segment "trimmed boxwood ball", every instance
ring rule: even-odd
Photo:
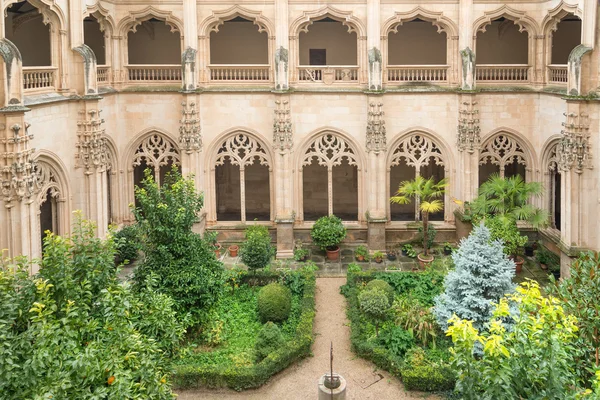
[[[386,282],[380,279],[374,279],[369,282],[366,286],[365,290],[372,290],[375,288],[377,288],[383,291],[388,298],[390,306],[391,305],[392,305],[394,301],[395,293],[394,289]]]
[[[291,292],[287,287],[279,283],[271,283],[260,290],[257,297],[258,311],[260,317],[263,323],[270,321],[275,322],[285,321],[289,315],[291,307]]]
[[[264,325],[259,333],[255,346],[256,360],[258,362],[262,361],[266,357],[280,348],[284,343],[283,336],[279,327],[274,323],[269,321]]]

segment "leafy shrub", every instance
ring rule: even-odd
[[[264,325],[259,334],[255,345],[256,357],[257,362],[261,361],[276,350],[283,344],[284,340],[280,329],[277,325],[270,321]]]
[[[270,262],[274,254],[274,249],[271,243],[271,238],[266,226],[258,225],[254,225],[246,228],[245,235],[245,242],[242,244],[240,252],[241,260],[249,269],[254,270],[266,267]]]
[[[343,224],[341,219],[333,215],[329,216],[325,216],[318,219],[314,224],[311,230],[311,235],[313,242],[323,250],[330,249],[337,247],[346,236],[346,229]]]
[[[527,242],[527,236],[521,235],[519,231],[515,220],[509,217],[503,216],[493,216],[485,219],[485,226],[489,228],[492,240],[499,240],[502,244],[504,253],[508,256],[514,257],[518,255],[522,248]]]
[[[189,178],[183,178],[175,167],[167,175],[161,188],[154,181],[150,170],[146,169],[142,187],[136,187],[136,198],[140,206],[133,211],[144,238],[143,247],[146,260],[135,270],[134,279],[137,287],[143,287],[149,276],[157,276],[157,290],[170,296],[176,301],[178,311],[184,314],[190,312],[198,319],[217,300],[224,286],[222,264],[216,260],[211,244],[192,231],[192,226],[197,220],[197,214],[203,206],[203,196],[196,192],[194,181]]]
[[[429,225],[428,227],[427,238],[427,247],[430,248],[434,245],[435,238],[437,234],[437,231],[433,225]],[[423,227],[421,224],[418,228],[418,232],[417,239],[416,239],[419,243],[423,243]]]
[[[382,321],[385,320],[390,305],[388,297],[384,291],[378,288],[374,288],[370,290],[364,290],[359,293],[358,298],[360,309],[364,314],[368,318],[372,321],[376,328],[376,334],[379,335],[379,326]]]
[[[384,292],[388,299],[389,305],[393,304],[395,295],[394,289],[387,282],[380,279],[371,280],[366,286],[365,289],[366,290],[378,289]]]
[[[368,257],[368,251],[367,247],[363,245],[359,245],[356,249],[355,251],[355,255],[356,257],[361,256],[365,258],[365,261]]]
[[[270,321],[275,322],[285,321],[289,315],[291,307],[291,296],[290,289],[283,285],[278,283],[271,283],[261,289],[258,295],[258,310],[260,318],[264,322]]]
[[[409,333],[413,337],[424,346],[432,345],[435,349],[439,330],[435,317],[429,308],[422,306],[419,301],[409,296],[401,296],[393,304],[392,311],[395,318],[395,322]]]
[[[407,350],[414,346],[414,340],[412,335],[407,331],[401,327],[397,326],[392,323],[386,323],[382,328],[377,339],[377,343],[383,346],[393,354],[399,357],[403,357]]]
[[[117,254],[117,262],[120,263],[127,261],[131,262],[135,261],[138,257],[139,250],[141,249],[141,245],[137,225],[134,224],[125,226],[114,234],[113,238],[115,243]]]
[[[574,369],[573,346],[576,342],[577,333],[576,318],[566,313],[556,298],[542,296],[538,284],[533,281],[527,281],[518,287],[516,293],[502,298],[493,313],[488,332],[480,332],[474,327],[472,322],[453,317],[450,322],[448,333],[454,343],[453,352],[453,366],[458,373],[457,390],[464,400],[487,399],[573,399],[578,391]],[[473,353],[475,344],[481,344],[483,355],[476,357]],[[508,331],[503,322],[508,317],[515,319]],[[518,305],[518,313],[510,313],[509,302]]]
[[[77,219],[71,239],[49,234],[45,239],[44,253],[39,274],[35,276],[28,276],[29,261],[25,259],[0,261],[0,391],[2,398],[15,399],[82,399],[86,398],[145,399],[173,399],[169,379],[169,360],[166,356],[181,337],[183,329],[173,317],[172,301],[145,288],[138,294],[131,290],[128,284],[118,282],[114,262],[114,245],[112,241],[95,238],[95,227],[90,223]],[[147,323],[148,312],[152,312],[152,326]]]
[[[449,364],[442,362],[435,362],[430,359],[425,351],[419,347],[415,347],[408,351],[404,359],[404,366],[402,369],[402,378],[405,388],[409,390],[430,391],[445,391],[452,390],[455,385],[455,375]]]
[[[453,253],[452,258],[456,268],[446,276],[444,286],[445,292],[436,298],[434,312],[442,329],[446,330],[450,318],[455,314],[460,318],[471,320],[477,329],[482,329],[491,317],[494,309],[494,303],[506,294],[514,290],[512,279],[515,273],[514,263],[505,256],[500,241],[492,241],[489,229],[482,225],[475,228],[469,237],[463,240],[458,250]]]

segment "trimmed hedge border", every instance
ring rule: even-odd
[[[347,283],[342,288],[342,292],[346,298],[348,303],[347,316],[350,321],[352,351],[362,358],[371,361],[378,367],[389,372],[396,377],[402,380],[406,390],[431,391],[439,392],[453,390],[455,383],[454,373],[449,366],[436,368],[430,365],[406,365],[404,359],[397,356],[389,351],[383,346],[372,343],[363,339],[365,335],[360,324],[360,311],[358,299],[359,286],[365,285],[372,280],[385,278],[385,272],[377,271],[368,271],[352,272],[347,273]],[[401,272],[405,274],[420,274],[417,272]]]
[[[227,387],[238,391],[260,387],[272,376],[286,368],[293,363],[312,354],[311,347],[314,340],[313,327],[315,312],[315,292],[316,280],[314,272],[304,274],[306,280],[301,301],[301,312],[294,339],[288,341],[276,351],[268,355],[264,360],[252,366],[222,368],[216,367],[206,368],[189,365],[176,366],[173,378],[174,387],[178,389],[199,388],[218,388]],[[262,282],[273,281],[279,277],[279,273],[268,273],[258,279]],[[256,278],[250,272],[248,280]]]

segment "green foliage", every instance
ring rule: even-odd
[[[402,251],[409,257],[414,258],[418,257],[417,256],[416,252],[411,244],[404,244],[402,247]]]
[[[308,249],[302,248],[295,248],[293,253],[295,261],[303,261],[309,254],[309,253]]]
[[[377,339],[377,343],[381,345],[396,356],[403,357],[408,350],[414,346],[414,338],[410,333],[403,328],[387,322],[382,328]]]
[[[271,238],[266,226],[258,225],[253,225],[246,228],[245,235],[245,241],[242,245],[240,251],[241,260],[249,269],[254,270],[266,267],[270,262],[274,254],[274,248],[271,244]]]
[[[274,322],[278,322],[285,321],[289,315],[291,307],[291,292],[289,288],[279,283],[271,283],[260,290],[257,303],[259,316],[263,322],[271,321]]]
[[[388,297],[384,291],[378,288],[373,288],[373,289],[361,291],[358,295],[358,300],[360,305],[360,309],[365,316],[372,321],[376,329],[376,335],[378,336],[378,331],[379,325],[387,318],[387,312],[390,307],[390,303]]]
[[[115,243],[117,255],[117,263],[127,262],[131,263],[137,259],[139,251],[141,247],[138,229],[136,224],[125,226],[114,234],[113,238]]]
[[[304,280],[302,293],[294,296],[291,314],[287,321],[282,324],[281,332],[284,338],[284,343],[257,364],[254,350],[259,333],[263,326],[259,320],[256,304],[256,288],[244,285],[231,296],[223,296],[217,304],[212,319],[223,320],[222,334],[224,345],[219,346],[209,352],[190,352],[178,364],[175,369],[174,381],[177,386],[183,388],[210,387],[227,387],[238,390],[260,387],[273,375],[287,367],[294,362],[311,354],[311,346],[314,339],[313,333],[315,282],[314,270],[310,265],[300,270],[286,273],[287,277],[279,276],[280,280],[294,281],[289,274],[296,274]],[[250,274],[244,272],[241,277],[242,282]],[[245,300],[239,302],[241,295]]]
[[[380,251],[376,251],[373,253],[373,257],[377,262],[381,262],[381,261],[385,256],[386,255],[382,252]],[[378,260],[380,261],[377,261]]]
[[[517,288],[517,292],[501,299],[495,310],[487,332],[481,333],[473,327],[473,322],[453,317],[447,333],[453,340],[453,366],[458,373],[457,392],[466,400],[475,399],[479,400],[530,399],[572,399],[577,397],[576,378],[574,370],[573,346],[577,343],[577,321],[575,317],[566,314],[556,297],[543,297],[536,282],[528,281]],[[476,344],[483,348],[483,356],[474,357],[473,351]],[[510,317],[514,318],[514,323],[508,331],[503,321]],[[511,313],[509,303],[515,304],[518,308],[518,313]]]
[[[419,206],[422,218],[423,228],[424,235],[422,235],[423,241],[424,254],[428,256],[429,224],[429,214],[443,210],[443,200],[439,200],[444,194],[449,182],[445,178],[436,183],[433,177],[426,179],[419,175],[414,180],[401,182],[395,196],[391,197],[390,202],[397,204],[409,204],[414,199],[419,199]]]
[[[474,229],[470,236],[461,242],[460,248],[451,255],[455,265],[455,270],[449,272],[444,282],[444,293],[436,298],[434,312],[440,325],[444,331],[447,327],[448,321],[453,315],[472,321],[476,329],[483,329],[491,317],[494,309],[494,303],[498,302],[503,296],[515,289],[512,280],[515,273],[514,263],[507,258],[499,241],[491,241],[491,234],[487,227],[481,225]]]
[[[503,250],[506,255],[514,257],[519,254],[522,247],[526,244],[528,239],[527,236],[521,235],[517,227],[516,220],[506,216],[499,215],[497,216],[489,217],[485,219],[485,224],[490,230],[492,240],[499,240],[503,245]]]
[[[157,290],[170,296],[176,301],[177,308],[182,314],[190,312],[198,318],[218,299],[224,286],[222,264],[216,260],[211,243],[192,231],[192,226],[197,220],[197,214],[203,205],[203,197],[195,191],[194,181],[190,178],[183,178],[174,166],[172,171],[168,173],[162,188],[155,183],[149,169],[145,171],[145,178],[142,183],[142,188],[136,188],[136,195],[139,205],[134,214],[144,238],[143,246],[145,261],[136,269],[134,277],[137,287],[144,286],[147,279],[151,276],[157,277]]]
[[[383,280],[379,279],[372,280],[366,285],[365,290],[379,289],[384,292],[388,299],[389,305],[391,305],[394,301],[395,294],[394,290],[389,283]]]
[[[368,251],[367,247],[363,245],[359,245],[356,249],[355,252],[355,256],[361,256],[365,257],[365,260],[368,256]]]
[[[133,292],[127,284],[118,282],[114,262],[114,242],[95,238],[95,229],[92,224],[77,218],[71,239],[49,234],[45,239],[44,256],[40,263],[40,273],[34,276],[27,275],[32,263],[24,258],[0,261],[0,392],[3,398],[16,399],[83,399],[87,398],[150,399],[174,399],[169,381],[169,356],[184,330],[174,317],[171,298],[144,287],[139,293]]]
[[[600,257],[597,253],[588,252],[581,255],[570,267],[570,277],[564,278],[555,285],[550,285],[548,289],[550,294],[560,299],[565,310],[569,314],[577,318],[577,324],[579,332],[575,347],[577,350],[575,366],[581,382],[587,387],[591,386],[595,371],[600,369],[600,305],[598,301],[600,297]]]
[[[281,331],[277,325],[269,321],[263,327],[260,332],[256,341],[255,349],[256,355],[256,361],[259,362],[278,349],[284,342],[284,340]]]
[[[506,178],[501,178],[498,173],[493,175],[479,187],[479,196],[471,203],[471,207],[474,213],[480,219],[487,215],[497,215],[508,218],[512,220],[523,220],[529,222],[535,227],[542,227],[546,225],[548,220],[548,212],[531,204],[530,200],[535,197],[539,197],[543,192],[543,187],[541,183],[537,182],[525,182],[521,176],[517,175]]]
[[[409,296],[403,296],[397,298],[392,307],[392,311],[396,324],[402,327],[423,346],[429,346],[436,347],[436,342],[440,330],[435,318],[430,308],[425,307],[417,300]]]
[[[543,246],[539,246],[535,253],[536,258],[538,262],[542,264],[546,264],[549,268],[556,265],[560,266],[560,260],[559,256],[555,254]]]
[[[435,238],[437,234],[437,231],[433,225],[429,225],[427,233],[427,239],[426,237],[427,244],[427,248],[430,249],[434,244]],[[421,243],[423,243],[424,239],[423,229],[423,225],[418,226],[418,235],[417,240]]]
[[[406,353],[404,360],[404,366],[402,369],[402,378],[405,388],[409,390],[430,391],[448,391],[454,388],[456,377],[449,364],[432,359],[431,354],[419,347],[415,347]],[[448,354],[446,350],[445,354]]]
[[[335,248],[339,245],[346,236],[346,229],[343,224],[341,219],[333,215],[329,216],[325,216],[318,219],[314,224],[311,230],[311,235],[313,242],[323,250]]]

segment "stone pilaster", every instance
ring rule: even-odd
[[[386,212],[388,199],[386,193],[386,188],[387,184],[386,177],[386,165],[387,141],[383,107],[383,103],[381,98],[371,98],[369,102],[368,117],[366,131],[366,147],[368,167],[367,189],[368,193],[367,205],[368,209],[368,243],[371,250],[385,250],[385,225],[387,222],[387,217]]]
[[[275,0],[275,8],[276,16],[275,21],[276,25],[275,40],[274,64],[275,72],[275,89],[277,90],[284,91],[289,89],[289,27],[288,4],[288,0]]]
[[[368,89],[376,91],[382,90],[382,76],[383,66],[381,50],[381,29],[380,0],[367,0],[367,43],[368,79]]]
[[[197,190],[201,190],[203,174],[202,155],[203,144],[201,132],[201,124],[198,99],[196,94],[184,93],[181,104],[182,108],[182,117],[180,121],[179,136],[179,144],[182,151],[181,157],[182,171],[183,175],[193,174],[196,187]]]
[[[182,55],[182,69],[183,73],[182,80],[182,87],[183,91],[194,91],[198,85],[197,53],[198,45],[197,0],[183,0],[184,15],[183,38],[183,45],[184,51]]]
[[[293,146],[293,132],[291,120],[290,98],[286,95],[280,95],[275,102],[273,129],[273,145],[275,157],[275,184],[274,186],[275,194],[277,233],[277,258],[288,258],[293,256],[294,243],[293,230],[293,225],[295,217],[292,204],[293,195],[292,182],[292,166],[291,153]]]
[[[475,54],[473,51],[473,39],[476,33],[473,30],[473,23],[474,19],[473,14],[473,0],[459,0],[459,30],[458,47],[460,50],[460,56],[461,86],[463,90],[475,90]]]
[[[458,170],[462,172],[456,175],[456,187],[460,188],[456,194],[459,199],[469,201],[473,199],[477,196],[478,188],[478,160],[480,145],[480,132],[479,109],[475,94],[461,94],[459,97],[459,110],[457,130],[457,143],[459,168]]]

